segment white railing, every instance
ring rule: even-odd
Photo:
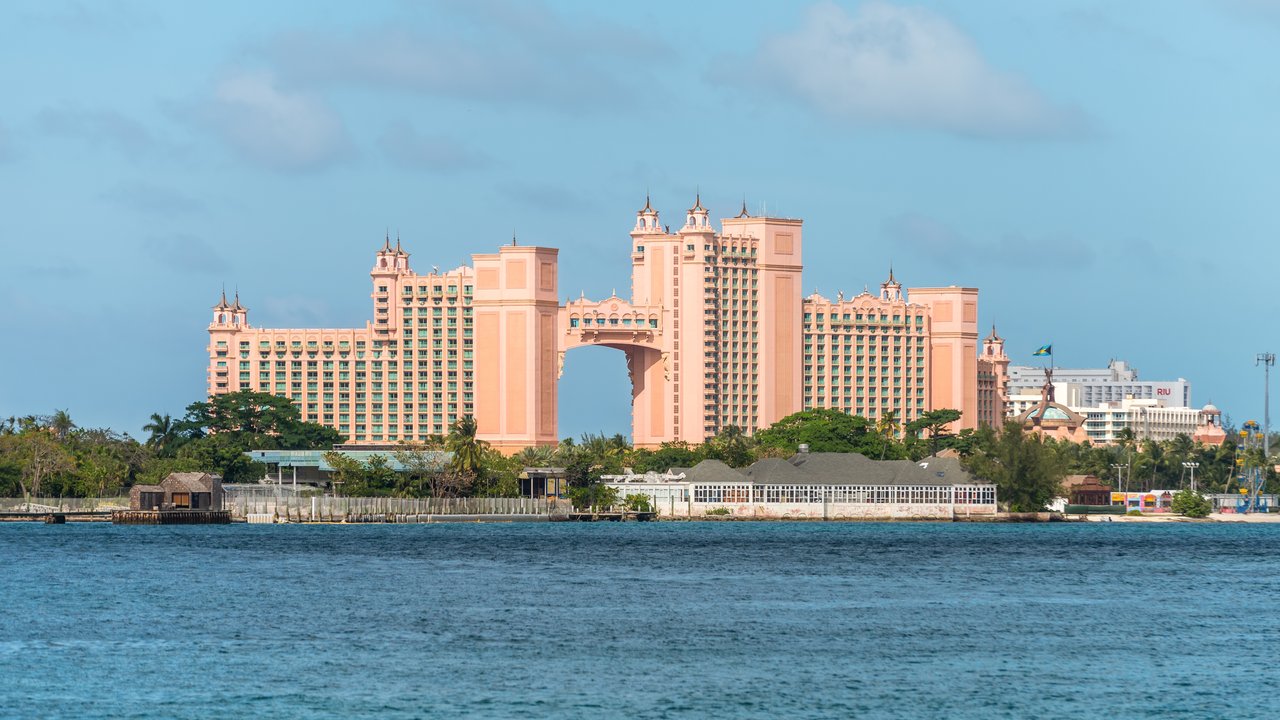
[[[252,516],[269,516],[284,522],[328,522],[388,520],[394,522],[412,522],[425,520],[431,516],[507,516],[548,517],[566,515],[570,509],[568,501],[524,498],[404,498],[382,497],[297,497],[283,496],[278,498],[260,497],[227,498],[224,509],[229,510],[234,519],[246,519]]]
[[[34,497],[29,499],[19,498],[0,498],[0,512],[78,512],[129,509],[129,496],[89,498],[48,498]]]

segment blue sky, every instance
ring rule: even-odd
[[[561,294],[599,297],[628,287],[628,231],[647,190],[667,219],[688,207],[697,188],[715,217],[733,215],[745,196],[752,210],[805,218],[805,292],[854,292],[881,282],[890,262],[905,285],[977,285],[983,325],[996,323],[1016,363],[1051,341],[1059,365],[1084,368],[1123,357],[1150,379],[1188,378],[1194,403],[1215,402],[1237,421],[1261,415],[1262,376],[1252,357],[1275,346],[1272,285],[1279,235],[1280,0],[724,3],[410,2],[46,2],[5,2],[0,24],[0,416],[68,409],[79,423],[137,433],[151,411],[178,413],[204,393],[206,325],[221,285],[238,289],[255,325],[361,327],[370,315],[368,268],[386,229],[400,233],[417,269],[457,266],[511,238],[561,248]],[[621,353],[594,348],[570,354],[561,388],[561,434],[629,432],[629,393]]]

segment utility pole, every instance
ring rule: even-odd
[[[1260,365],[1264,366],[1264,419],[1263,436],[1264,462],[1269,461],[1269,368],[1275,364],[1275,353],[1265,352],[1267,353],[1259,353],[1256,357],[1255,366]]]

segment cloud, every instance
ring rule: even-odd
[[[1280,24],[1280,0],[1218,0],[1217,4],[1223,8],[1229,13],[1234,15],[1245,21],[1252,22],[1260,20],[1272,23]]]
[[[257,51],[282,78],[301,86],[318,88],[339,87],[370,88],[500,104],[514,103],[576,110],[605,108],[629,98],[636,89],[638,63],[666,62],[673,53],[652,33],[642,33],[579,13],[560,15],[539,3],[519,3],[491,0],[484,2],[445,3],[433,5],[430,17],[343,32],[294,32],[277,35],[258,46]]]
[[[133,3],[120,0],[64,0],[60,2],[43,2],[36,5],[34,10],[25,12],[19,17],[27,23],[34,25],[47,25],[67,30],[109,32],[115,35],[160,25],[159,16],[153,9],[138,6]]]
[[[445,173],[454,173],[477,168],[487,164],[489,158],[482,153],[463,146],[460,142],[441,136],[422,136],[409,123],[401,121],[391,124],[379,138],[378,145],[390,161],[404,168]]]
[[[215,87],[212,99],[196,109],[197,119],[212,129],[234,150],[248,161],[281,171],[315,171],[342,161],[352,154],[353,148],[343,121],[329,105],[313,94],[281,87],[274,76],[268,72],[238,71],[227,75]]]
[[[902,7],[879,1],[862,4],[852,13],[826,0],[810,7],[799,29],[765,39],[746,62],[723,60],[713,72],[713,79],[739,85],[754,86],[790,97],[834,119],[862,125],[905,126],[984,138],[1068,136],[1086,131],[1088,123],[1081,112],[1052,105],[1022,78],[991,66],[971,39],[948,20],[924,8]]]
[[[175,234],[167,236],[147,238],[142,244],[143,252],[158,263],[170,269],[185,273],[211,274],[225,272],[231,266],[211,244],[199,237],[187,234]]]
[[[921,256],[931,258],[939,265],[955,267],[978,266],[994,266],[1020,269],[1041,268],[1047,265],[1057,269],[1075,270],[1092,266],[1095,260],[1094,250],[1085,243],[1071,237],[1031,237],[1019,234],[1008,234],[991,241],[977,241],[963,235],[951,227],[932,218],[920,214],[908,213],[893,218],[886,224],[885,231],[890,240]]]
[[[177,215],[193,213],[202,209],[203,205],[199,200],[172,189],[144,182],[117,185],[101,193],[99,197],[108,201],[142,213],[160,215]]]
[[[144,125],[131,118],[111,110],[81,108],[66,105],[42,109],[36,117],[37,126],[48,135],[80,139],[95,147],[111,147],[130,157],[136,157],[149,151],[156,145],[153,137]]]
[[[509,182],[499,186],[499,192],[513,200],[529,206],[550,210],[564,210],[579,209],[591,206],[591,200],[561,186],[544,183]]]

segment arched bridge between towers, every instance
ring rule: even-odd
[[[633,443],[639,446],[655,445],[670,434],[667,418],[670,414],[671,349],[664,334],[663,308],[658,305],[635,305],[614,295],[600,302],[583,298],[570,302],[560,308],[559,325],[561,331],[559,339],[557,379],[563,374],[565,352],[581,347],[600,346],[620,350],[625,353],[632,390]]]

